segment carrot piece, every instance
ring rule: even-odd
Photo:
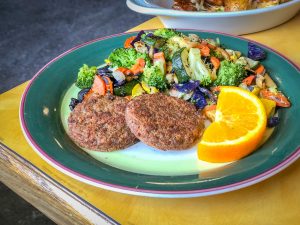
[[[132,75],[132,71],[130,69],[122,67],[119,67],[117,70],[121,72],[125,75]]]
[[[206,56],[210,56],[210,48],[207,46],[203,46],[205,47],[201,48],[201,55]]]
[[[218,69],[220,65],[220,60],[217,58],[212,56],[210,59],[210,60],[213,65],[215,69]]]
[[[124,67],[120,67],[116,69],[116,70],[121,72],[125,74],[125,73],[128,69]]]
[[[154,53],[153,58],[153,60],[158,59],[164,59],[165,57],[164,56],[164,52],[156,52],[158,53]]]
[[[165,63],[166,65],[165,57],[163,52],[157,52],[159,53],[155,53],[153,56],[153,64],[155,64],[155,62],[160,61],[162,61],[164,65]]]
[[[256,74],[264,74],[265,70],[264,66],[261,64],[255,71]]]
[[[102,78],[104,81],[106,85],[106,91],[110,93],[111,94],[113,94],[113,83],[109,77],[107,76],[102,76]]]
[[[132,71],[134,75],[136,75],[143,71],[143,69],[139,66],[141,65],[136,64],[132,66],[130,70]]]
[[[136,75],[142,72],[143,72],[146,62],[145,61],[143,58],[139,58],[136,60],[136,64],[133,65],[130,69],[134,75]]]
[[[256,76],[255,75],[251,75],[247,77],[241,82],[244,83],[248,86],[251,85]]]
[[[208,44],[200,44],[195,47],[200,49],[200,52],[203,57],[204,56],[210,56],[210,48],[206,45]]]
[[[130,36],[132,37],[127,38],[124,43],[124,48],[133,48],[133,45],[132,47],[131,43],[135,38],[135,36]]]
[[[224,58],[224,59],[229,60],[230,60],[230,56],[227,51],[222,48],[218,47],[214,50],[217,52],[221,54]]]
[[[91,89],[84,95],[84,99],[87,99],[94,93],[92,89]]]
[[[146,62],[145,61],[143,58],[138,58],[136,61],[136,63],[140,65],[141,67],[145,67]]]
[[[205,106],[204,110],[207,111],[216,110],[216,104],[212,104],[214,105],[209,105]]]
[[[128,100],[129,101],[130,101],[132,97],[130,96],[125,96],[124,98]]]
[[[211,121],[214,121],[215,119],[216,110],[216,106],[215,104],[213,105],[208,105],[204,107],[203,112],[206,117]]]
[[[220,92],[221,90],[221,86],[215,86],[210,88],[212,92],[217,93],[215,92]]]
[[[105,82],[100,76],[96,75],[94,79],[94,82],[91,89],[94,93],[97,93],[101,95],[105,95],[106,93],[106,86]]]
[[[160,63],[161,61],[163,66],[164,72],[165,74],[166,72],[166,62],[164,54],[164,52],[157,52],[159,53],[155,53],[153,56],[153,63],[155,66],[155,63],[160,61]]]
[[[275,93],[270,91],[266,89],[264,89],[260,91],[260,96],[263,98],[275,101],[277,106],[284,107],[290,107],[290,103],[288,99],[283,94],[279,92]]]
[[[207,43],[207,45],[210,49],[215,50],[217,47],[211,44]]]

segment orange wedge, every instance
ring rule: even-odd
[[[266,127],[267,118],[264,106],[258,97],[250,92],[237,87],[222,87],[218,99],[216,111],[215,121],[209,125],[205,131],[201,140],[198,145],[198,159],[210,162],[229,162],[238,160],[254,151],[258,146],[263,137]]]

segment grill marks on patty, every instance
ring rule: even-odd
[[[82,147],[98,151],[112,151],[125,148],[135,143],[137,140],[126,124],[125,117],[125,109],[128,102],[125,98],[113,96],[111,95],[101,96],[97,94],[93,94],[81,103],[77,105],[75,109],[71,113],[68,119],[69,134],[73,141]]]
[[[148,145],[163,150],[177,150],[186,149],[194,145],[201,135],[204,127],[201,117],[194,105],[185,101],[184,100],[158,93],[158,94],[146,95],[138,96],[127,104],[125,116],[127,124],[136,137]]]

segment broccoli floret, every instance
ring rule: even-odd
[[[93,84],[95,74],[96,76],[97,71],[97,67],[95,66],[89,67],[88,65],[84,64],[79,70],[76,83],[76,86],[82,89],[86,88],[90,88]]]
[[[168,39],[174,36],[180,36],[184,35],[182,33],[175,30],[176,29],[160,28],[162,29],[158,29],[154,31],[154,35],[162,37]]]
[[[214,84],[220,86],[238,86],[245,77],[246,76],[246,72],[243,66],[244,65],[237,64],[226,60],[221,62],[220,67],[217,74],[217,78]]]
[[[154,66],[148,67],[145,68],[142,76],[142,80],[147,83],[147,85],[155,87],[161,90],[165,90],[167,87],[167,82],[165,76],[161,70],[159,66],[155,65]]]
[[[145,59],[146,63],[146,65],[150,64],[150,59],[149,57],[146,53],[142,53],[138,52],[133,48],[117,48],[109,55],[108,60],[113,67],[122,67],[129,68],[136,63],[136,59],[141,58]]]

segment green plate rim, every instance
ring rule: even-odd
[[[70,49],[53,59],[37,72],[28,85],[22,96],[19,113],[21,126],[22,130],[27,141],[42,158],[51,165],[60,171],[76,179],[89,184],[106,189],[123,193],[143,196],[171,198],[204,196],[217,194],[235,190],[255,184],[272,176],[279,172],[295,161],[300,157],[300,148],[295,149],[283,160],[271,168],[250,178],[238,181],[231,184],[212,188],[193,190],[152,190],[130,187],[106,182],[87,176],[68,167],[55,160],[47,154],[47,150],[43,150],[35,141],[26,123],[26,116],[24,113],[24,109],[26,102],[27,94],[35,80],[41,73],[53,63],[68,54],[80,48],[96,42],[124,35],[136,34],[139,32],[135,31],[135,32],[120,33],[93,40],[79,45]],[[196,32],[214,34],[225,36],[250,42],[269,50],[279,56],[293,67],[300,73],[300,68],[294,63],[280,53],[273,49],[264,45],[248,39],[218,32],[214,32],[201,30],[185,29],[179,29],[186,32]]]

